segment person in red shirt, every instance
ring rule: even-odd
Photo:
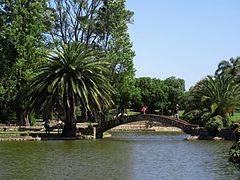
[[[142,106],[141,110],[142,114],[145,114],[147,110],[147,107],[146,106]]]

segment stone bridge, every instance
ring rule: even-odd
[[[102,138],[103,136],[103,132],[104,132],[110,129],[123,124],[138,121],[151,121],[160,122],[163,126],[170,127],[177,127],[183,130],[185,133],[193,135],[196,135],[199,128],[199,126],[194,124],[191,124],[183,120],[178,120],[175,118],[167,116],[151,114],[138,114],[140,115],[126,116],[121,116],[117,118],[113,118],[113,119],[109,121],[103,122],[98,126],[94,128],[94,137],[97,138]]]

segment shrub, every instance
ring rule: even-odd
[[[236,142],[238,142],[240,137],[240,123],[235,123],[231,125],[231,128],[234,133],[236,137]]]
[[[88,123],[87,127],[88,126],[87,128],[89,129],[93,129],[93,123],[89,122]]]
[[[33,125],[37,122],[36,121],[35,113],[30,113],[29,116],[30,125],[33,126],[35,126]]]
[[[193,110],[191,111],[190,111],[186,113],[183,114],[183,119],[184,119],[189,122],[191,123],[198,124],[199,124],[200,117],[199,114],[200,116],[200,111],[198,110]]]
[[[204,110],[193,110],[183,114],[183,119],[187,120],[189,122],[194,124],[198,124],[200,126],[205,126],[206,124],[210,119],[212,114],[206,109],[202,109]]]
[[[234,143],[230,149],[229,154],[229,161],[233,163],[239,168],[240,168],[240,143],[239,141],[235,143]]]
[[[218,116],[215,116],[209,120],[206,124],[206,126],[205,126],[212,135],[217,135],[223,127],[223,121],[221,116],[220,115],[216,115]]]
[[[231,125],[231,118],[228,116],[224,116],[223,119],[223,123],[224,127],[230,127]]]
[[[205,126],[207,122],[211,119],[211,113],[209,112],[203,112],[203,114],[201,116],[201,121],[203,126]]]
[[[239,128],[240,128],[240,123],[234,123],[231,125],[231,129],[234,131]]]

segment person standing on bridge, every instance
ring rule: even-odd
[[[177,103],[174,109],[174,115],[177,120],[179,120],[179,107]]]
[[[145,114],[147,110],[147,106],[143,105],[141,109],[142,114]]]

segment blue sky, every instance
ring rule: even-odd
[[[134,18],[134,23],[129,26],[129,31],[134,50],[136,54],[134,61],[136,72],[136,77],[154,77],[164,79],[173,76],[184,79],[187,90],[207,75],[213,75],[217,67],[218,63],[222,60],[228,60],[232,57],[240,56],[240,0],[147,0],[126,0],[127,8],[135,13]]]

